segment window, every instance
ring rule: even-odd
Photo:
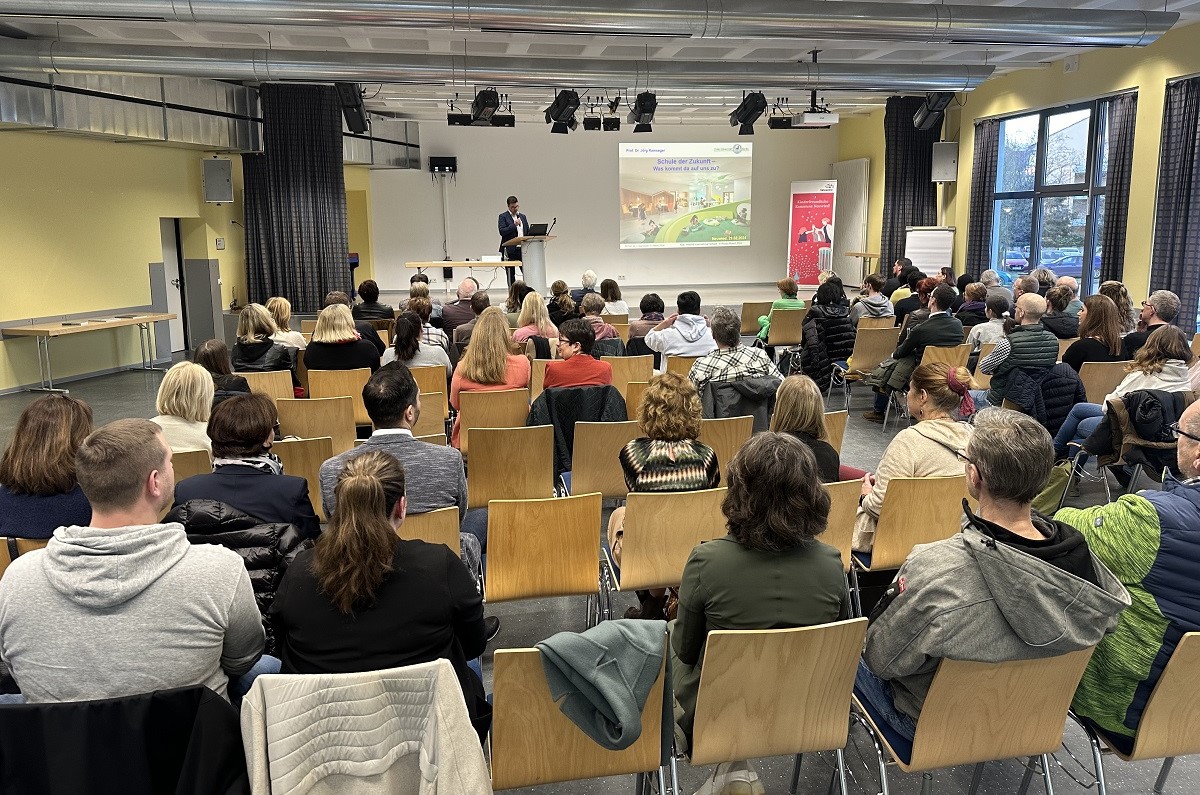
[[[997,271],[1005,285],[1039,267],[1047,267],[1060,276],[1072,276],[1080,281],[1081,294],[1092,294],[1098,285],[1107,175],[1107,100],[1098,101],[1005,119],[1001,122],[991,249],[991,267]]]

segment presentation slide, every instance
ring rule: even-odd
[[[620,214],[620,249],[713,246],[749,246],[751,237],[751,203],[752,143],[728,143],[620,144],[619,158]]]

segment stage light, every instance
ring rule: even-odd
[[[515,127],[515,116],[510,113],[508,114],[494,114],[491,118],[490,125],[494,127]]]
[[[931,92],[926,95],[926,100],[914,116],[913,121],[914,127],[919,130],[931,130],[942,117],[945,109],[950,104],[954,97],[953,92]]]
[[[619,117],[615,116],[608,116],[603,119],[603,131],[619,131],[621,126],[621,121]]]
[[[551,133],[566,134],[571,129],[575,129],[578,125],[574,115],[580,104],[578,92],[567,89],[559,91],[551,105],[545,109],[545,122],[552,125]]]
[[[451,126],[472,126],[472,114],[452,112],[447,114],[447,123]]]
[[[490,125],[492,117],[499,108],[500,101],[498,92],[494,89],[485,89],[478,91],[471,105],[471,113],[472,123],[481,126]]]
[[[585,116],[583,120],[583,129],[590,131],[597,131],[601,130],[602,124],[602,119],[598,116]]]
[[[730,126],[740,126],[739,135],[753,135],[753,123],[761,116],[768,106],[767,100],[762,92],[752,92],[744,96],[740,104],[730,115]]]
[[[628,121],[635,125],[633,133],[652,132],[652,125],[657,105],[656,95],[648,91],[639,93],[635,99],[634,106],[628,116]]]

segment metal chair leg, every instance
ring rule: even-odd
[[[884,416],[884,420],[882,426],[882,430],[885,432],[889,421],[892,404],[891,396],[889,392],[887,399]]]
[[[1094,730],[1086,724],[1072,711],[1068,711],[1068,718],[1076,723],[1079,728],[1083,730],[1088,740],[1094,766],[1094,774],[1097,786],[1097,795],[1107,795],[1107,784],[1103,765],[1102,748],[1097,735]]]
[[[847,769],[845,762],[844,749],[836,749],[837,767],[837,773],[840,785],[840,795],[848,795]]]
[[[792,795],[796,795],[800,776],[803,754],[797,754],[794,760],[792,773],[788,792]]]
[[[1144,467],[1140,464],[1135,464],[1129,483],[1126,489],[1126,494],[1136,494],[1136,484],[1144,472]]]
[[[933,789],[932,774],[927,771],[922,773],[921,795],[932,795]]]
[[[1049,756],[1046,753],[1040,756],[1041,763],[1042,775],[1045,788],[1047,795],[1053,795],[1053,786],[1051,776]]]
[[[1175,757],[1167,757],[1164,762],[1159,774],[1156,780],[1153,791],[1157,795],[1161,795],[1165,786],[1167,779],[1170,774]]]
[[[1031,756],[1025,765],[1025,769],[1022,778],[1020,786],[1018,790],[1018,795],[1026,795],[1033,776],[1033,766],[1034,760]]]
[[[881,742],[875,730],[868,721],[853,708],[850,714],[851,718],[857,721],[867,732],[874,746],[876,752],[880,782],[880,795],[890,795],[887,776],[886,761]]]
[[[646,791],[646,777],[644,773],[637,773],[635,779],[635,795],[645,795]]]
[[[851,562],[849,573],[851,605],[854,612],[854,617],[862,617],[863,615],[861,600],[860,586],[858,580],[857,570],[853,562]]]
[[[979,763],[975,766],[973,776],[968,789],[968,795],[976,795],[982,776],[984,769],[985,763]]]

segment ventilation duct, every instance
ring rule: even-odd
[[[814,39],[880,41],[1031,46],[1141,46],[1151,43],[1177,23],[1178,13],[1129,10],[1077,9],[812,0],[664,0],[654,3],[559,0],[522,0],[520,5],[492,0],[411,3],[400,0],[344,0],[328,4],[299,0],[129,0],[119,3],[97,3],[92,0],[0,0],[0,16],[60,19],[120,19],[164,22],[387,27],[540,33],[580,33],[606,35],[660,35],[694,38],[743,38]]]

